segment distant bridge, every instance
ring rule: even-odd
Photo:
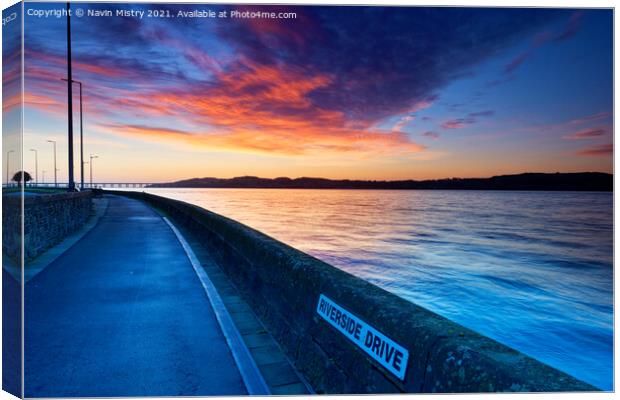
[[[90,188],[92,187],[97,188],[129,188],[142,188],[155,183],[132,182],[103,182],[99,183],[93,183],[92,185],[84,183],[84,188]],[[76,186],[80,186],[77,183]]]
[[[147,183],[143,182],[93,182],[92,184],[88,183],[84,183],[84,188],[88,189],[89,188],[143,188],[149,185],[156,184],[151,182]],[[36,183],[28,182],[26,185],[27,188],[68,188],[68,182],[59,182],[55,184],[54,182]],[[12,183],[8,185],[4,184],[3,185],[4,188],[10,188],[17,187],[17,183]],[[76,182],[75,184],[78,189],[80,188],[80,183]]]

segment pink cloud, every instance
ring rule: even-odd
[[[610,144],[599,145],[586,148],[579,150],[575,154],[579,156],[608,156],[613,154],[613,143],[608,143]]]
[[[407,125],[414,120],[415,120],[415,116],[408,115],[402,118],[394,125],[393,130],[396,131],[400,132]]]
[[[504,67],[504,72],[508,74],[512,72],[516,69],[528,58],[529,58],[533,51],[533,48],[532,48],[518,55],[510,62]]]
[[[434,95],[436,96],[431,96],[430,98],[418,101],[414,103],[411,107],[409,111],[411,113],[417,112],[428,108],[432,106],[437,99],[438,96]]]
[[[422,132],[422,136],[424,136],[433,139],[437,139],[439,138],[439,134],[435,132],[431,131],[427,131],[423,133]]]
[[[602,136],[606,133],[606,129],[603,127],[598,128],[592,128],[579,131],[569,135],[563,136],[563,139],[570,140],[580,140],[596,138]]]
[[[600,120],[608,118],[610,114],[607,112],[601,112],[595,114],[586,116],[578,119],[572,120],[568,122],[568,125],[578,125],[583,124],[588,122]]]
[[[549,32],[542,32],[534,36],[531,46],[526,50],[518,55],[504,67],[504,73],[508,74],[514,71],[530,57],[538,47],[552,40],[561,41],[569,38],[575,34],[579,30],[581,18],[583,15],[583,11],[576,11],[571,16],[567,22],[563,30],[555,36]]]
[[[466,123],[467,122],[463,119],[456,119],[452,120],[448,120],[441,124],[441,127],[445,129],[460,129],[465,127]]]
[[[402,131],[402,129],[416,118],[414,113],[431,107],[437,98],[436,95],[423,100],[416,101],[407,111],[408,115],[403,117],[394,125],[393,130],[398,132]]]
[[[558,40],[564,40],[569,38],[575,34],[579,30],[581,23],[581,19],[583,15],[583,11],[575,11],[571,16],[564,29],[555,39]]]

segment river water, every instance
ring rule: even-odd
[[[517,349],[535,358],[605,390],[611,390],[613,383],[613,195],[609,193],[476,191],[297,190],[263,189],[175,189],[145,189],[149,192],[195,204],[243,223],[461,324]]]

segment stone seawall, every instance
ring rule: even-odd
[[[24,197],[24,245],[26,261],[31,260],[75,231],[85,223],[91,212],[93,195],[91,191],[84,192],[32,195]],[[19,258],[20,235],[11,234],[11,232],[21,232],[19,211],[21,208],[19,204],[21,200],[19,196],[3,196],[3,250],[10,258]]]
[[[505,391],[551,392],[560,391],[593,391],[597,389],[508,347],[394,295],[382,289],[235,221],[190,204],[145,193],[109,191],[142,200],[167,214],[176,224],[197,234],[266,326],[317,393],[482,392]],[[409,352],[402,379],[364,351],[361,347],[318,313],[319,298],[327,298],[349,314],[346,320],[355,317]]]

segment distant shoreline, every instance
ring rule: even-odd
[[[512,190],[535,191],[602,191],[609,192],[613,191],[613,174],[594,172],[583,172],[581,173],[525,173],[521,174],[496,176],[488,178],[456,178],[432,180],[407,180],[387,181],[365,180],[336,180],[321,178],[276,178],[272,179],[249,176],[238,177],[229,179],[213,178],[196,178],[167,183],[148,184],[147,188],[204,188],[269,189],[340,189],[399,190]]]

